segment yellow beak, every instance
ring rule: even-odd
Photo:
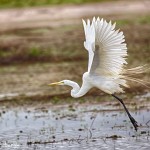
[[[57,82],[48,84],[49,86],[58,85],[62,85],[64,83],[61,81],[59,82]]]

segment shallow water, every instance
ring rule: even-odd
[[[45,149],[74,150],[91,150],[89,149],[96,150],[115,149],[119,150],[126,149],[132,150],[135,149],[146,150],[150,149],[150,110],[149,101],[144,101],[142,96],[141,100],[142,107],[140,107],[135,111],[131,111],[132,115],[136,118],[140,126],[138,132],[135,132],[125,112],[121,109],[120,105],[113,105],[113,102],[108,101],[101,104],[83,104],[85,105],[74,104],[74,106],[63,105],[37,108],[38,107],[19,107],[7,109],[8,108],[1,108],[0,123],[0,149],[7,150],[11,149],[26,150],[26,149],[30,150],[34,149],[41,150]]]

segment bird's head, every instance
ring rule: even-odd
[[[61,81],[48,84],[50,86],[59,85],[63,85],[72,86],[70,87],[78,86],[78,84],[73,81],[69,80],[63,80]]]

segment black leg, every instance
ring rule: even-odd
[[[119,101],[123,106],[128,116],[136,131],[137,131],[137,127],[138,127],[137,121],[132,117],[125,105],[123,101],[123,100],[116,96],[117,95],[112,94],[112,96],[116,98],[118,101],[119,99]]]

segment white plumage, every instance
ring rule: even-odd
[[[114,93],[119,92],[123,92],[122,86],[127,87],[128,87],[127,83],[126,82],[127,80],[134,81],[144,84],[142,80],[135,78],[132,77],[133,74],[137,74],[145,72],[144,71],[144,67],[142,66],[130,69],[125,69],[127,53],[127,49],[123,33],[118,30],[115,30],[115,23],[113,24],[112,25],[111,20],[109,23],[102,19],[100,21],[99,16],[96,20],[94,16],[93,21],[87,20],[87,24],[83,19],[83,23],[85,35],[85,39],[84,46],[85,48],[88,52],[89,57],[88,66],[88,71],[83,74],[83,79],[82,77],[83,82],[81,88],[80,87],[76,82],[68,80],[64,80],[59,82],[49,84],[52,85],[67,85],[72,87],[71,94],[72,97],[77,98],[82,96],[86,94],[91,88],[96,87],[106,93],[110,94],[118,100],[120,101],[123,106],[135,129],[136,131],[138,126],[136,121],[135,120],[130,114],[128,110],[122,100],[122,99],[118,98]]]
[[[85,34],[85,39],[86,39],[84,43],[85,48],[88,50],[89,56],[88,68],[88,72],[90,76],[94,76],[98,78],[103,80],[103,85],[95,85],[99,88],[105,92],[111,94],[115,92],[123,92],[122,87],[121,89],[120,85],[127,87],[126,80],[122,78],[124,77],[122,75],[124,71],[123,66],[128,63],[125,61],[127,54],[127,50],[126,43],[124,43],[124,37],[123,32],[119,32],[119,30],[114,30],[115,26],[115,22],[112,26],[111,20],[108,24],[105,20],[97,18],[95,20],[95,16],[90,24],[90,20],[87,20],[87,24],[83,19],[83,23]],[[100,81],[99,84],[101,84]]]
[[[111,94],[122,92],[124,92],[122,88],[125,87],[129,87],[127,84],[127,80],[131,81],[135,81],[142,84],[146,84],[142,80],[132,77],[133,74],[139,74],[145,72],[145,67],[141,66],[130,69],[125,69],[126,64],[127,64],[126,60],[127,54],[127,49],[123,33],[118,30],[115,30],[116,23],[112,24],[110,20],[110,22],[106,22],[106,20],[101,19],[98,17],[97,19],[94,17],[91,23],[89,19],[88,19],[86,23],[83,19],[83,24],[85,35],[84,47],[88,52],[89,57],[88,66],[88,71],[83,74],[83,82],[81,88],[80,87],[76,82],[68,80],[65,80],[55,83],[49,85],[56,85],[54,84],[63,85],[68,85],[72,87],[73,88],[71,91],[71,96],[77,98],[82,96],[86,94],[92,87],[96,87],[106,93]]]

